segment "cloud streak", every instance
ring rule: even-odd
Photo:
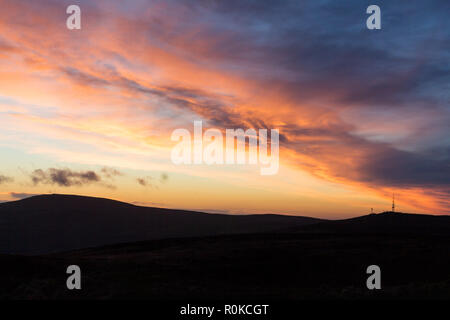
[[[39,194],[26,193],[22,193],[10,192],[9,195],[14,199],[19,199],[19,200],[34,196],[39,195]]]
[[[9,183],[14,181],[14,179],[10,177],[6,176],[0,174],[0,185],[3,184]]]
[[[151,176],[143,177],[138,177],[136,180],[139,185],[145,187],[149,187],[157,189],[159,189],[159,185],[167,183],[169,179],[169,175],[166,173],[161,173],[159,177],[159,179],[155,179],[155,178]]]

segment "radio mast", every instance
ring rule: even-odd
[[[392,212],[395,212],[395,199],[394,194],[393,192],[392,199]]]

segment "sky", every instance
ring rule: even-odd
[[[230,214],[273,213],[331,218],[342,218],[389,210],[394,192],[398,211],[450,215],[450,36],[450,1],[332,1],[196,0],[114,1],[0,0],[0,201],[18,200],[31,195],[46,193],[77,194],[110,198],[146,206],[188,209]],[[192,132],[195,120],[201,120],[205,129],[278,129],[280,137],[278,174],[262,175],[256,165],[176,165],[171,160],[171,152],[176,144],[170,137],[175,129],[184,128]],[[367,30],[366,7],[376,3],[381,9],[381,30]],[[73,3],[81,7],[81,30],[68,30],[66,8]]]

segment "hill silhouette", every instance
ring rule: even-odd
[[[377,214],[372,214],[348,219],[329,221],[323,221],[312,225],[290,228],[290,232],[308,232],[317,233],[340,234],[389,234],[398,235],[402,234],[419,235],[450,235],[450,216],[439,216],[419,214],[413,214],[393,212],[384,212]]]
[[[246,233],[271,232],[294,226],[302,226],[322,221],[314,218],[278,215],[238,215],[210,214],[198,212],[136,206],[126,203],[107,199],[81,196],[52,194],[36,196],[21,200],[0,204],[0,253],[7,254],[39,254],[55,252],[120,243],[167,238],[194,237],[213,235]]]
[[[388,212],[380,214],[372,214],[349,219],[337,220],[328,220],[305,217],[267,214],[261,215],[238,215],[212,214],[190,211],[147,207],[143,207],[109,199],[70,195],[51,194],[35,196],[25,199],[0,204],[0,254],[24,254],[28,255],[52,253],[122,243],[172,238],[179,238],[258,233],[276,233],[281,234],[294,233],[349,234],[387,234],[450,235],[450,216],[436,216]]]
[[[450,298],[450,231],[450,217],[394,213],[390,212],[334,221],[310,218],[274,215],[258,215],[236,216],[143,207],[106,199],[64,195],[44,195],[13,202],[0,204],[0,262],[2,269],[0,276],[0,299],[138,299],[188,301],[192,299],[217,301],[248,298],[266,300],[292,299],[379,298],[385,299]],[[83,290],[75,292],[66,289],[66,267],[72,264],[80,265],[83,271]],[[366,288],[366,267],[372,264],[378,264],[382,270],[382,291],[371,291]]]

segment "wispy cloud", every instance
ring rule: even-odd
[[[169,175],[166,173],[161,173],[159,177],[159,179],[155,179],[155,178],[151,176],[141,177],[137,178],[136,180],[138,184],[144,187],[149,187],[157,189],[159,189],[159,185],[164,184],[169,180]]]
[[[9,183],[15,180],[11,177],[5,176],[0,174],[0,185],[3,184]]]
[[[121,176],[124,175],[123,173],[116,169],[107,167],[105,167],[101,169],[101,173],[107,178],[111,179],[117,176]]]
[[[39,194],[26,193],[22,193],[10,192],[9,195],[14,199],[23,199],[34,196],[39,195]]]

